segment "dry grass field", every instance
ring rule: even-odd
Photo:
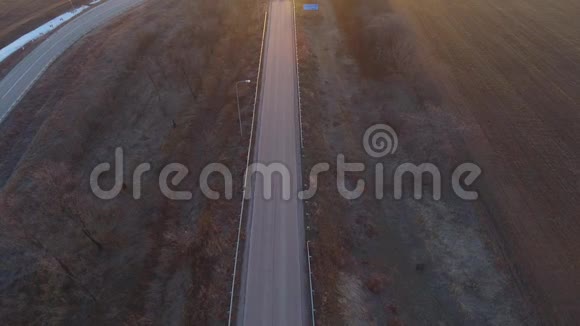
[[[318,162],[336,162],[337,154],[345,154],[347,162],[362,162],[366,164],[366,171],[347,175],[347,183],[352,190],[359,177],[367,181],[367,191],[357,200],[345,200],[336,190],[335,168],[318,179],[318,195],[306,202],[308,236],[312,246],[316,314],[318,323],[323,325],[482,324],[504,325],[535,324],[535,315],[509,270],[505,270],[506,260],[480,220],[476,204],[463,201],[453,195],[450,189],[444,189],[443,200],[437,201],[429,198],[429,190],[423,200],[414,200],[409,193],[400,201],[393,198],[392,172],[400,164],[406,162],[429,162],[437,165],[445,179],[459,163],[471,158],[462,146],[462,129],[456,118],[444,106],[441,92],[421,63],[418,45],[407,23],[384,2],[375,1],[363,3],[349,0],[320,1],[322,12],[314,14],[299,11],[299,48],[305,149],[304,172]],[[376,123],[386,123],[394,127],[399,136],[399,147],[395,154],[376,160],[365,153],[361,141],[365,129]],[[374,165],[379,162],[385,165],[385,199],[377,200],[374,195]],[[411,180],[405,180],[405,189],[411,189]]]
[[[0,127],[0,319],[5,325],[38,324],[115,324],[122,325],[180,324],[187,325],[223,323],[227,315],[241,195],[241,178],[246,161],[247,141],[239,136],[234,82],[243,79],[256,79],[263,23],[264,2],[241,0],[233,8],[228,1],[171,0],[162,2],[149,1],[87,36],[71,48],[50,67]],[[125,171],[122,191],[114,200],[104,201],[93,195],[89,186],[89,174],[98,163],[113,161],[116,146],[124,148]],[[201,195],[198,185],[198,177],[202,168],[209,162],[220,162],[230,167],[235,180],[234,199],[213,201]],[[193,200],[173,202],[161,194],[158,185],[159,172],[167,163],[183,163],[190,172],[178,189],[193,191]],[[249,131],[255,83],[240,88],[244,128]],[[149,162],[153,169],[143,176],[141,200],[133,199],[132,172],[137,164]],[[100,178],[103,185],[113,180],[112,173]],[[216,190],[219,178],[209,180]]]
[[[472,204],[445,196],[441,202],[385,199],[379,202],[364,196],[356,201],[343,201],[333,189],[333,180],[322,181],[320,194],[306,205],[313,243],[317,313],[321,323],[433,324],[437,321],[454,324],[498,324],[574,323],[579,316],[580,270],[580,175],[580,92],[580,39],[577,2],[507,1],[359,1],[333,0],[321,2],[322,14],[299,13],[305,140],[305,168],[321,160],[332,161],[337,153],[345,153],[348,161],[373,163],[360,147],[361,133],[373,123],[389,123],[399,133],[400,151],[385,164],[429,161],[446,170],[464,161],[475,161],[485,172],[476,185],[481,198]],[[414,268],[420,262],[421,272]]]
[[[486,215],[492,219],[517,272],[531,285],[533,298],[547,315],[564,323],[574,323],[580,316],[580,142],[580,23],[578,16],[580,2],[567,0],[549,2],[516,0],[418,1],[392,0],[393,7],[407,16],[414,26],[422,46],[434,56],[442,81],[446,83],[450,105],[469,127],[467,144],[471,153],[484,169]]]

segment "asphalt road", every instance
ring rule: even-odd
[[[270,5],[270,10],[264,57],[263,83],[258,111],[258,123],[254,162],[260,162],[266,164],[276,162],[285,164],[290,173],[292,194],[290,201],[282,199],[282,177],[273,177],[272,196],[270,200],[264,199],[262,178],[257,173],[254,179],[253,195],[250,203],[244,264],[242,271],[242,278],[238,324],[251,326],[260,325],[293,326],[306,325],[310,312],[307,298],[306,281],[304,220],[302,204],[297,198],[296,193],[301,179],[300,160],[300,140],[295,49],[292,0],[273,0]]]
[[[63,52],[89,32],[104,23],[140,3],[144,0],[109,0],[83,13],[73,20],[66,24],[55,32],[44,41],[11,70],[0,83],[0,123],[4,120],[10,111],[14,108],[35,82],[43,73]]]

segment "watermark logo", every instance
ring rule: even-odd
[[[367,129],[363,135],[362,144],[368,156],[378,162],[371,168],[374,175],[374,197],[379,200],[385,198],[386,185],[393,185],[392,191],[387,192],[396,200],[404,199],[404,178],[412,178],[413,198],[420,201],[423,197],[427,185],[431,187],[429,192],[434,200],[440,200],[442,196],[443,181],[441,172],[435,164],[428,162],[418,164],[407,162],[399,164],[393,167],[386,157],[395,154],[399,145],[398,135],[392,127],[386,124],[375,124]],[[282,200],[300,199],[304,201],[315,196],[318,190],[318,181],[321,174],[331,170],[331,164],[327,162],[319,162],[309,170],[307,190],[293,191],[292,184],[301,183],[297,176],[291,175],[290,170],[285,164],[279,162],[267,164],[257,162],[249,165],[245,171],[250,181],[246,188],[244,199],[250,199],[254,196],[260,196],[267,200],[273,199],[273,188],[277,186]],[[90,186],[94,195],[103,200],[110,200],[119,195],[123,188],[124,172],[124,153],[122,148],[117,148],[115,152],[114,167],[108,162],[97,165],[90,174]],[[203,168],[198,179],[200,192],[209,199],[217,200],[223,197],[228,200],[233,198],[233,177],[231,171],[226,165],[219,163],[210,163]],[[368,162],[347,162],[344,154],[338,154],[336,158],[336,191],[345,199],[353,200],[362,196],[367,190],[367,180],[359,178],[354,182],[347,182],[347,174],[368,172]],[[174,190],[189,174],[188,167],[179,163],[172,163],[163,167],[158,178],[159,191],[168,199],[182,201],[193,199],[192,191]],[[448,181],[454,195],[464,200],[478,200],[478,191],[466,189],[474,184],[483,171],[479,166],[470,162],[460,163],[450,174],[452,179]],[[143,175],[151,170],[151,163],[140,163],[132,173],[132,184],[133,198],[139,200],[142,195],[142,183]],[[219,174],[223,180],[224,189],[221,193],[216,189],[211,189],[209,179],[212,174]],[[114,172],[114,185],[109,189],[103,189],[99,182],[101,175]],[[390,163],[390,171],[395,171],[386,176],[385,163]],[[253,178],[255,174],[261,176],[261,182]],[[280,182],[274,182],[275,177]]]
[[[390,154],[394,154],[396,152],[398,145],[398,136],[394,129],[388,125],[384,124],[375,124],[366,130],[363,136],[363,147],[368,155],[374,158],[380,158]]]

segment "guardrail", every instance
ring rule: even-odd
[[[310,253],[310,244],[309,246],[310,241],[306,241],[307,247],[307,253],[309,281],[310,292],[311,312],[312,326],[316,326],[315,318],[314,297],[314,291],[312,283],[312,275],[313,275],[311,267],[311,259],[312,257]]]
[[[300,142],[300,154],[303,158],[304,144],[303,132],[302,123],[302,115],[301,96],[300,83],[299,62],[299,58],[297,36],[296,6],[295,0],[292,1],[293,9],[294,39],[295,47],[296,68],[297,88],[297,94],[299,114]],[[314,292],[312,278],[311,259],[312,257],[310,253],[310,241],[306,241],[307,257],[308,267],[309,289],[310,294],[311,316],[311,320],[312,326],[316,325],[315,319],[314,296]]]

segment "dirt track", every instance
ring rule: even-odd
[[[531,286],[534,300],[552,318],[570,323],[577,320],[580,315],[580,219],[580,168],[580,113],[579,109],[580,43],[580,22],[577,18],[580,3],[568,0],[548,3],[536,0],[482,1],[411,1],[393,0],[394,10],[406,14],[418,33],[420,46],[436,56],[433,64],[442,80],[447,80],[448,101],[465,123],[469,150],[484,170],[484,214],[490,218],[508,255],[514,257],[513,268]]]

